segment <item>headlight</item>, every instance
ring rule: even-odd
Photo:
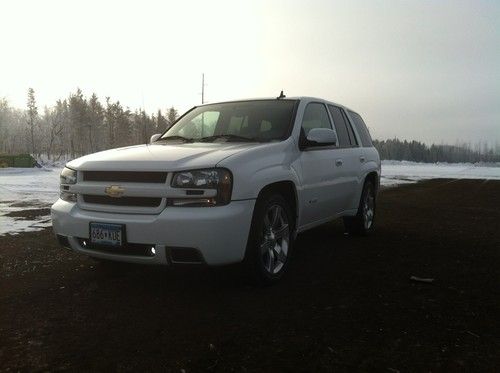
[[[60,175],[60,184],[76,184],[77,178],[77,171],[70,169],[65,167],[62,171]]]
[[[178,198],[169,200],[169,204],[175,206],[216,206],[225,205],[229,203],[231,199],[232,185],[232,176],[229,170],[221,168],[207,169],[187,171],[174,173],[171,184],[172,188],[197,189],[203,189],[216,190],[217,192],[215,197],[208,198],[203,195],[203,191],[200,190],[200,194],[189,193],[186,191],[188,198]],[[199,197],[194,197],[194,195],[199,195]]]
[[[77,171],[70,169],[65,167],[62,171],[60,175],[60,199],[70,202],[77,202],[77,194],[69,192],[70,185],[76,184],[77,180]]]

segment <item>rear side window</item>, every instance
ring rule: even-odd
[[[332,117],[339,141],[339,147],[349,147],[356,144],[354,139],[351,141],[348,130],[348,124],[345,122],[344,117],[340,108],[332,105],[328,105],[328,108]]]
[[[316,128],[327,128],[332,129],[331,124],[324,104],[318,103],[313,103],[308,104],[304,112],[304,115],[302,125],[305,137],[311,129]]]
[[[372,144],[372,140],[368,130],[363,120],[360,115],[354,112],[350,111],[349,110],[349,114],[353,120],[354,124],[359,135],[362,143],[363,147],[369,147],[373,146]]]
[[[348,132],[351,143],[352,146],[356,146],[357,147],[359,145],[356,137],[352,128],[351,121],[348,119],[346,114],[344,110],[342,108],[342,113]]]

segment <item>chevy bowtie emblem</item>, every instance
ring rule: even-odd
[[[105,188],[105,192],[109,197],[118,198],[122,196],[125,190],[124,188],[118,185],[112,185],[110,186]]]

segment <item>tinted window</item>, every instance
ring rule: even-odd
[[[349,136],[350,140],[352,146],[358,146],[358,141],[356,137],[352,128],[351,121],[348,119],[346,114],[344,110],[342,109],[341,109],[344,120],[345,121]]]
[[[353,120],[354,124],[359,135],[362,143],[363,147],[370,147],[372,146],[372,142],[371,137],[367,128],[363,120],[360,115],[354,112],[350,111],[349,110],[349,114]]]
[[[316,128],[332,128],[330,122],[326,109],[324,104],[319,103],[309,103],[304,111],[304,115],[302,123],[302,127],[305,137],[311,129]]]
[[[247,126],[248,128],[248,117],[244,116],[239,117],[237,116],[232,116],[230,120],[228,126],[227,133],[237,135],[244,131]]]
[[[350,147],[351,143],[348,132],[346,124],[340,108],[332,105],[328,105],[328,108],[333,119],[339,141],[339,147]]]
[[[257,100],[206,105],[193,109],[180,119],[162,137],[182,136],[194,140],[199,140],[205,137],[213,136],[236,135],[263,141],[281,140],[286,138],[289,134],[296,101],[292,100]]]

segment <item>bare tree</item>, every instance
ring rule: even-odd
[[[53,153],[54,145],[57,139],[60,139],[66,123],[68,115],[68,110],[66,100],[62,101],[58,100],[55,107],[51,110],[47,110],[46,114],[49,127],[49,142],[47,148],[47,155],[50,160]],[[57,159],[61,157],[61,152]]]

